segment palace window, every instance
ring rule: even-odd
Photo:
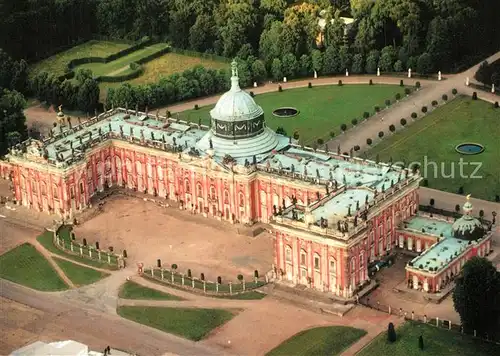
[[[364,254],[362,251],[359,256],[359,268],[362,269],[364,265]]]
[[[372,232],[374,231],[370,232],[369,236],[369,240],[368,242],[370,245],[374,243],[374,232]]]
[[[306,252],[303,250],[301,250],[300,254],[301,260],[300,258],[301,264],[302,265],[307,265]]]
[[[197,187],[197,196],[199,197],[203,197],[203,192],[201,184],[198,184]]]
[[[188,180],[186,180],[185,183],[185,192],[189,194],[191,192],[190,189],[190,184]]]
[[[355,271],[356,267],[356,263],[355,258],[354,256],[351,260],[351,272],[354,271]]]
[[[383,227],[382,223],[379,227],[379,237],[382,236],[383,236]]]
[[[329,273],[332,275],[336,275],[336,264],[334,259],[331,259],[330,262],[330,266]]]
[[[25,189],[25,177],[23,176],[21,176],[21,188],[24,189]]]
[[[37,186],[37,182],[33,181],[31,184],[32,189],[32,193],[36,195],[37,194],[38,194]]]
[[[53,188],[53,195],[54,199],[59,199],[58,194],[58,187],[54,185]]]
[[[47,193],[46,184],[42,182],[41,187],[41,191],[42,195],[46,195]]]
[[[285,258],[286,262],[292,262],[292,250],[290,246],[286,246],[285,251]]]
[[[73,185],[70,189],[70,198],[73,199],[74,199],[75,195],[74,188]]]
[[[245,198],[243,193],[240,193],[239,196],[240,204],[239,202],[240,206],[240,207],[244,207],[245,205]]]
[[[386,231],[391,231],[391,220],[389,217],[386,222]]]
[[[317,255],[315,255],[314,258],[314,268],[318,270],[320,269],[320,257]]]
[[[229,204],[229,193],[226,189],[224,192],[224,202],[225,204]]]
[[[83,182],[80,182],[80,194],[83,194],[84,192],[84,187]]]

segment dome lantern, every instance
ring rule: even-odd
[[[463,206],[463,210],[464,214],[461,218],[457,219],[452,226],[453,234],[455,238],[463,239],[468,240],[477,240],[483,237],[485,233],[485,230],[483,225],[479,220],[472,216],[473,205],[470,202],[470,194],[466,196],[467,201]]]

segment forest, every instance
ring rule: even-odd
[[[496,23],[500,9],[499,0],[312,0],[302,1],[278,0],[3,0],[0,4],[0,89],[2,97],[18,93],[45,101],[61,101],[83,111],[91,111],[97,104],[99,89],[90,73],[81,73],[76,82],[63,82],[49,73],[42,73],[37,78],[27,79],[29,65],[75,45],[96,38],[138,40],[146,36],[156,41],[169,42],[173,47],[214,54],[230,58],[237,57],[241,60],[240,71],[244,85],[265,79],[311,75],[312,71],[327,75],[341,73],[348,68],[354,73],[374,73],[378,67],[385,72],[401,71],[411,68],[424,75],[440,70],[444,72],[460,71],[500,48],[500,27]],[[223,79],[227,73],[198,69],[179,75],[173,75],[159,83],[142,87],[131,87],[127,83],[108,94],[108,100],[121,105],[163,105],[175,101],[218,92],[226,88]],[[21,127],[4,123],[9,118],[0,111],[0,138],[5,144],[7,127]],[[322,39],[318,40],[319,31],[318,16],[325,19]],[[355,21],[348,27],[339,17],[352,17]],[[26,133],[17,131],[11,140],[25,137]]]

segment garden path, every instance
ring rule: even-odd
[[[35,239],[28,242],[33,245],[37,250],[40,254],[41,253],[50,264],[62,280],[72,289],[77,288],[74,284],[66,275],[56,262],[52,259],[52,254],[48,251]]]

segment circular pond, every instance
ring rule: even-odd
[[[299,114],[299,110],[295,108],[291,107],[281,107],[283,108],[278,108],[272,111],[273,115],[277,117],[286,118],[293,117]]]
[[[466,155],[473,155],[482,153],[484,151],[484,147],[482,145],[475,143],[463,143],[456,146],[455,149],[458,153]]]

